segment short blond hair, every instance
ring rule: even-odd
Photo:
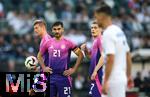
[[[46,22],[44,20],[38,19],[39,20],[35,20],[33,24],[34,27],[36,24],[41,24],[45,26],[46,28]]]

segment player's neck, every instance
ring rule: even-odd
[[[108,26],[112,25],[112,23],[111,19],[107,19],[104,24],[103,27],[105,30]]]
[[[46,31],[42,33],[41,37],[43,38],[47,33]]]
[[[61,40],[63,36],[59,36],[61,37],[55,37],[56,40]]]
[[[93,37],[93,39],[95,39],[100,36],[101,36],[100,32],[98,35]]]

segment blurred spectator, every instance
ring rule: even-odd
[[[150,92],[149,87],[149,82],[148,77],[144,77],[143,84],[143,92],[148,93]]]
[[[8,62],[8,72],[15,72],[16,71],[15,68],[16,67],[15,64],[16,64],[15,61],[16,60],[10,59]]]
[[[149,36],[145,36],[143,40],[143,48],[150,48],[150,37]]]
[[[78,91],[79,90],[83,89],[83,84],[85,80],[85,78],[81,75],[83,74],[78,74],[75,80],[75,87]]]
[[[71,0],[64,0],[64,3],[68,5],[72,8],[76,5],[74,5],[75,1],[76,0],[69,1]],[[89,1],[90,0],[88,0],[88,1]]]
[[[66,4],[65,3],[64,10],[62,12],[61,16],[61,20],[68,22],[71,22],[72,18],[72,14],[71,10],[72,10],[70,6]]]
[[[149,84],[150,80],[150,70],[149,73],[147,77],[145,77],[144,85],[145,83],[144,87],[145,85],[144,89],[145,87],[144,91],[144,93],[145,91],[148,96],[149,97],[150,95],[150,82]]]
[[[32,42],[33,38],[30,34],[26,34],[24,37],[24,42],[27,44],[23,44],[23,46],[27,53],[28,51],[31,55],[32,54],[36,53],[34,48],[34,44],[33,46],[34,42],[33,41]]]
[[[54,2],[53,2],[55,6],[54,7],[54,12],[55,12],[58,19],[61,19],[61,15],[63,11],[64,3],[64,1],[63,0],[59,0],[59,3],[58,0],[54,0]]]
[[[0,18],[4,17],[4,7],[2,2],[1,1],[1,0],[0,1]]]
[[[137,33],[142,33],[143,32],[143,28],[141,23],[136,19],[134,15],[131,15],[132,28],[132,31],[135,33],[139,32]]]
[[[150,23],[150,11],[149,13],[146,9],[144,13],[144,18],[143,22],[146,23]]]
[[[44,13],[44,16],[46,20],[48,23],[52,23],[56,21],[57,19],[56,15],[52,8],[48,8]]]
[[[70,40],[71,40],[78,45],[79,45],[86,41],[87,39],[83,33],[78,31],[78,34],[76,30],[72,29],[71,29],[67,32],[69,33],[65,35],[66,38]],[[78,40],[77,38],[78,36]]]
[[[148,81],[149,83],[150,81],[150,72],[149,70]],[[148,85],[149,89],[148,89],[150,92],[150,82]],[[150,96],[150,93],[149,94]]]
[[[86,22],[86,24],[89,20],[88,13],[87,14],[87,9],[86,8],[82,8],[81,6],[81,9],[77,9],[80,10],[79,13],[76,14],[76,16],[75,21],[79,23],[84,22],[82,23]],[[80,8],[80,7],[79,7],[79,8]]]
[[[73,18],[72,14],[73,15],[71,11],[72,10],[70,5],[66,4],[64,6],[64,10],[63,10],[61,15],[61,19],[64,23],[65,24],[65,28],[68,29],[70,28],[70,22],[71,22]]]
[[[141,37],[138,35],[134,35],[136,36],[132,37],[132,45],[133,43],[132,48],[133,50],[141,48],[142,43],[141,42]]]
[[[14,9],[19,9],[20,8],[20,4],[21,4],[23,0],[11,0],[11,2],[13,5]]]
[[[136,10],[135,8],[135,13],[137,20],[141,23],[145,22],[144,21],[144,16],[143,12],[139,9],[141,8],[137,8]]]
[[[36,2],[34,2],[32,6],[33,6],[34,11],[37,18],[39,18],[43,17],[44,9],[44,1],[42,0],[36,0]]]
[[[140,92],[143,88],[143,86],[142,83],[143,85],[141,74],[142,73],[138,71],[134,80],[134,84],[136,88],[137,86],[140,90]]]
[[[7,43],[2,35],[0,35],[0,50],[1,60],[6,60],[8,55],[9,55],[9,52],[11,49],[10,45]]]
[[[10,27],[11,25],[16,34],[21,35],[25,34],[26,33],[31,29],[32,25],[31,19],[28,14],[25,14],[23,10],[20,12],[15,11],[17,10],[11,10],[13,11],[9,11],[7,15],[8,25],[9,23]]]

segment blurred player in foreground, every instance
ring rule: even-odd
[[[104,29],[102,41],[103,39],[103,46],[104,52],[106,55],[106,64],[104,81],[102,90],[104,94],[108,94],[108,97],[126,97],[125,94],[127,82],[128,82],[128,86],[131,88],[133,86],[133,82],[131,78],[131,65],[132,63],[129,48],[126,38],[123,31],[117,26],[113,24],[112,25],[111,9],[109,6],[105,5],[104,5],[99,8],[95,10],[95,16],[99,25],[100,26]]]
[[[52,31],[54,34],[54,38],[52,38],[47,41],[41,41],[40,49],[38,55],[38,59],[44,72],[49,72],[50,74],[50,97],[56,97],[57,95],[60,97],[71,97],[71,89],[72,91],[71,79],[70,75],[74,73],[77,69],[83,58],[83,55],[81,51],[75,44],[68,40],[63,37],[64,27],[63,28],[63,23],[58,21],[59,22],[55,22],[52,26]],[[75,64],[73,68],[69,68],[69,65],[71,52],[72,51],[78,56]],[[45,65],[42,57],[44,53],[48,53],[48,64]],[[42,32],[36,32],[39,33],[45,33],[45,31],[40,31]]]
[[[90,74],[89,72],[91,79],[91,86],[90,90],[89,95],[93,97],[101,97],[102,89],[102,78],[103,74],[102,69],[103,62],[104,58],[103,60],[102,50],[101,35],[102,29],[98,26],[97,22],[93,22],[91,25],[91,33],[94,40],[93,41],[93,45],[91,51],[88,50],[86,46],[86,44],[82,44],[81,47],[81,48],[85,53],[85,55],[89,57],[91,62],[89,70]]]

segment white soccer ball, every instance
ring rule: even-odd
[[[25,67],[26,65],[27,69],[31,69],[29,70],[36,68],[34,67],[38,65],[38,61],[36,57],[32,56],[28,56],[30,57],[27,57],[25,61]]]

